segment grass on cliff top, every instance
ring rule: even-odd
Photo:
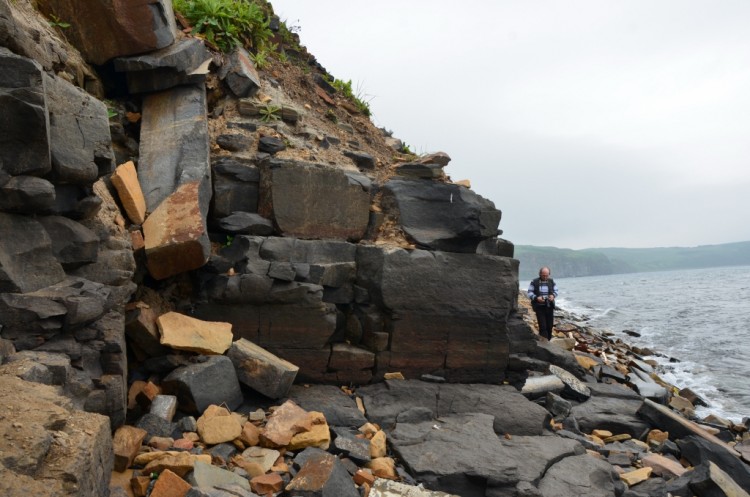
[[[193,33],[201,35],[209,42],[224,52],[230,51],[237,46],[243,46],[257,50],[264,47],[272,35],[266,13],[259,2],[252,0],[174,0],[173,5],[174,9],[185,17],[193,25]]]

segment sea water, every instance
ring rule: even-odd
[[[660,363],[659,374],[665,380],[680,388],[689,387],[709,403],[709,407],[696,409],[696,414],[700,417],[713,413],[737,422],[750,415],[750,266],[743,266],[555,279],[559,289],[558,307],[587,319],[585,325],[611,331],[628,344],[649,348],[664,355],[651,357]],[[640,337],[628,336],[623,330],[638,332]]]

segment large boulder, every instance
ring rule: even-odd
[[[418,247],[434,250],[474,253],[481,241],[498,235],[498,227],[501,217],[501,212],[495,208],[494,203],[459,185],[421,180],[401,179],[393,179],[384,184],[382,204],[386,212],[396,218],[406,234]]]
[[[205,78],[205,71],[197,71],[204,62],[210,61],[210,56],[202,41],[197,38],[184,38],[162,49],[147,54],[124,58],[119,58],[114,61],[115,70],[127,73],[128,89],[130,93],[140,93],[164,90],[182,84],[201,83]]]
[[[307,163],[275,159],[269,159],[262,164],[262,183],[259,213],[272,220],[284,236],[312,239],[340,239],[358,242],[364,235],[369,221],[370,194],[356,176],[339,169]]]
[[[234,95],[240,98],[253,96],[261,87],[260,79],[256,69],[247,51],[242,47],[236,47],[229,55],[225,57],[224,63],[219,72],[219,77],[224,80]]]
[[[88,62],[99,65],[115,57],[143,53],[169,46],[175,39],[176,28],[171,0],[39,0],[38,7],[48,17],[52,15],[71,24],[65,31],[66,38],[80,51]]]
[[[158,207],[144,222],[143,229],[148,270],[155,279],[163,279],[187,271],[199,268],[209,259],[210,247],[205,218],[201,211],[200,185],[198,181],[180,185],[176,191],[165,200]]]
[[[10,177],[6,182],[0,181],[0,211],[14,212],[28,214],[48,211],[52,209],[55,204],[56,196],[54,185],[45,179],[33,176],[26,176],[20,175],[18,176]]]
[[[27,175],[42,176],[51,169],[49,122],[46,95],[46,81],[42,67],[35,61],[14,54],[5,48],[0,47],[0,65],[4,68],[0,73],[0,108],[4,109],[0,115],[0,173],[4,172],[11,175]]]
[[[618,482],[618,477],[611,465],[605,461],[598,459],[587,454],[564,458],[551,466],[540,481],[538,487],[542,497],[589,497],[612,496],[617,495],[615,482]]]
[[[206,218],[211,195],[209,164],[209,143],[207,123],[205,86],[189,86],[176,87],[162,92],[147,95],[143,100],[143,106],[138,175],[149,212],[154,212],[161,203],[181,186],[187,183],[198,182],[200,209],[202,216]]]
[[[606,397],[592,397],[587,401],[575,406],[571,410],[570,416],[575,418],[582,432],[589,433],[595,429],[609,430],[614,433],[626,433],[635,438],[639,438],[649,428],[649,424],[643,421],[637,414],[643,402],[639,400],[634,400]]]
[[[55,182],[88,185],[93,184],[99,176],[111,173],[114,168],[114,154],[112,150],[108,112],[105,104],[61,78],[53,76],[45,75],[46,82],[47,102],[49,112],[52,170]]]
[[[220,405],[225,404],[228,409],[233,410],[239,407],[243,401],[243,397],[234,367],[230,359],[225,356],[202,356],[200,362],[177,368],[164,378],[162,385],[165,393],[177,396],[180,410],[192,414],[202,414],[211,404]]]

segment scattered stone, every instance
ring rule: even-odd
[[[343,153],[346,156],[352,159],[356,166],[361,169],[368,170],[375,170],[376,164],[374,157],[369,154],[362,152],[345,150]]]
[[[234,95],[239,98],[252,97],[261,87],[260,79],[256,69],[247,51],[242,47],[236,47],[230,54],[226,56],[223,64],[218,74],[221,79],[227,84]]]
[[[232,344],[232,325],[228,323],[202,321],[176,312],[169,312],[157,318],[157,325],[161,336],[160,343],[177,350],[183,350],[205,354],[222,354],[229,349]]]
[[[225,409],[211,404],[197,421],[197,429],[202,441],[209,445],[214,445],[231,441],[239,437],[242,432],[242,427],[238,419]]]
[[[233,364],[227,356],[210,356],[202,362],[177,368],[165,378],[162,383],[165,393],[177,395],[179,403],[179,409],[188,413],[201,413],[211,404],[219,405],[226,404],[227,408],[234,410],[243,403],[243,397]]]
[[[147,433],[145,430],[130,426],[125,425],[116,430],[113,438],[114,466],[114,470],[118,472],[123,472],[131,465],[136,456]]]
[[[248,149],[252,143],[251,138],[241,134],[223,134],[216,137],[216,142],[222,149],[233,152],[239,152]]]
[[[299,471],[284,489],[292,495],[328,495],[340,497],[359,497],[359,493],[356,489],[352,480],[340,460],[331,454],[325,453],[319,453],[313,455],[304,463]]]
[[[648,479],[653,471],[651,467],[645,467],[632,471],[620,474],[620,479],[626,483],[630,487],[631,487]]]
[[[285,143],[280,139],[275,137],[269,136],[262,136],[259,141],[258,146],[258,151],[268,153],[272,155],[282,151],[286,149]]]
[[[138,178],[135,166],[131,160],[116,168],[111,178],[112,183],[115,187],[118,193],[119,197],[128,216],[133,223],[140,225],[145,221],[146,213],[146,205],[145,200]]]
[[[176,474],[168,469],[164,469],[159,475],[150,493],[150,497],[185,497],[192,488],[192,486]]]
[[[176,413],[177,407],[177,400],[176,396],[170,395],[157,395],[151,403],[149,412],[168,421],[172,421]]]
[[[260,495],[269,495],[278,493],[282,490],[284,482],[281,476],[277,473],[270,473],[254,477],[250,480],[250,484],[252,491]]]
[[[242,454],[242,458],[245,462],[257,464],[262,468],[263,473],[270,471],[272,467],[281,454],[279,451],[271,449],[259,447],[252,447],[245,450]]]
[[[44,179],[31,176],[14,176],[4,182],[0,181],[0,211],[23,213],[43,212],[53,210],[56,198],[55,188],[53,184]]]
[[[293,401],[286,401],[272,413],[267,422],[265,427],[261,432],[260,438],[262,445],[270,448],[287,446],[291,441],[293,436],[301,432],[310,430],[312,426],[312,420],[308,413],[295,404]]]
[[[232,343],[227,355],[236,368],[239,381],[267,397],[275,399],[286,396],[300,368],[274,355],[250,341],[245,339],[241,339]]]

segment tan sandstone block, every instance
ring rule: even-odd
[[[325,450],[329,448],[331,439],[329,426],[323,413],[312,411],[309,414],[312,424],[311,429],[308,431],[298,433],[293,436],[290,442],[286,448],[293,451],[309,447],[316,447]]]
[[[389,457],[381,457],[379,458],[373,459],[364,466],[369,469],[370,469],[375,476],[390,479],[397,479],[397,473],[395,467],[395,460]]]
[[[193,487],[173,472],[166,468],[159,476],[150,494],[150,497],[184,497]]]
[[[160,343],[177,350],[183,350],[206,354],[223,354],[232,344],[232,325],[228,323],[203,321],[175,312],[169,312],[157,318],[157,324],[161,334]]]
[[[642,458],[642,465],[653,468],[653,473],[666,479],[676,476],[680,476],[688,470],[677,462],[658,454],[649,453]]]
[[[260,438],[262,446],[271,448],[280,447],[285,447],[290,443],[294,435],[305,431],[309,431],[312,427],[312,419],[308,416],[308,412],[298,406],[293,401],[288,400],[274,411],[268,419],[265,427],[261,432]]]
[[[113,438],[114,464],[115,471],[122,472],[126,470],[133,462],[147,433],[145,430],[131,426],[124,425],[117,429]]]
[[[147,267],[151,275],[158,280],[164,279],[177,274],[199,268],[205,264],[210,254],[210,244],[208,240],[205,221],[200,210],[199,191],[200,184],[196,181],[184,184],[160,204],[143,224]]]
[[[133,223],[139,225],[143,224],[146,218],[146,204],[141,187],[139,183],[135,166],[133,161],[129,161],[117,167],[111,177],[112,183],[117,191],[119,197],[128,216]]]
[[[630,487],[646,480],[649,478],[652,472],[652,467],[644,467],[639,469],[632,471],[620,474],[620,478]]]
[[[374,459],[387,456],[386,436],[385,432],[381,430],[375,433],[372,437],[370,441],[370,457]]]

